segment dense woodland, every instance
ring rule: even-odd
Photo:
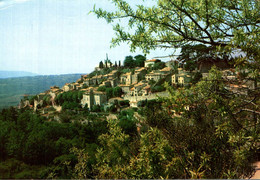
[[[180,88],[176,90],[166,84],[166,87],[170,94],[169,98],[140,102],[138,108],[129,108],[114,114],[114,118],[108,118],[111,114],[90,112],[86,109],[64,108],[60,115],[59,121],[50,121],[27,108],[19,110],[12,108],[2,110],[0,118],[0,127],[1,159],[0,170],[2,178],[128,178],[234,178],[249,177],[253,171],[251,164],[258,156],[259,124],[255,119],[259,119],[259,115],[254,116],[252,112],[242,111],[241,105],[241,97],[230,93],[225,88],[225,83],[221,77],[221,72],[213,67],[207,81],[201,81],[189,89]],[[184,108],[188,105],[193,109],[188,110]],[[259,104],[259,97],[255,103]],[[250,104],[246,108],[253,108]]]

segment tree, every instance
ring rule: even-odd
[[[121,67],[121,61],[119,59],[119,65],[117,66]]]
[[[121,96],[123,93],[122,88],[117,86],[118,87],[113,88],[113,96],[116,97],[121,97]]]
[[[165,63],[163,62],[156,62],[153,67],[154,70],[163,69],[165,67]]]
[[[116,60],[115,63],[115,67],[118,67],[117,62]]]
[[[249,177],[252,172],[251,164],[259,149],[257,142],[259,138],[259,116],[260,90],[257,86],[260,80],[259,74],[260,68],[260,22],[259,18],[260,4],[257,0],[236,0],[232,1],[220,0],[200,0],[196,1],[190,0],[155,0],[156,4],[150,7],[140,5],[133,8],[123,0],[113,0],[116,11],[110,12],[94,8],[94,12],[100,17],[106,19],[108,23],[113,23],[116,36],[112,41],[112,46],[116,46],[123,42],[127,42],[130,46],[132,52],[141,47],[144,53],[148,53],[152,50],[158,48],[186,48],[186,55],[192,54],[187,62],[183,64],[187,69],[192,70],[194,61],[212,59],[218,60],[222,59],[227,60],[236,53],[234,63],[237,68],[237,79],[230,81],[222,77],[221,72],[214,68],[209,72],[209,77],[202,80],[190,88],[180,88],[175,90],[167,86],[170,96],[163,99],[161,104],[147,103],[145,110],[146,122],[149,126],[158,128],[169,143],[174,152],[173,156],[169,156],[172,160],[161,173],[167,178],[238,178]],[[143,169],[149,169],[145,178],[158,178],[154,172],[155,168],[140,164]],[[125,18],[128,22],[128,28],[124,28],[117,20]],[[154,160],[158,166],[165,164],[163,160],[159,161],[155,155]],[[250,82],[253,88],[249,88],[244,82]],[[140,170],[135,173],[140,175],[147,172]],[[153,148],[145,153],[153,155]],[[138,158],[135,167],[143,160]],[[149,157],[144,156],[145,162],[149,162]],[[236,86],[241,87],[236,90],[231,88]],[[245,87],[243,91],[242,84]]]
[[[142,55],[138,55],[134,57],[134,58],[136,62],[136,66],[139,67],[144,67],[144,62],[146,61],[146,57]]]
[[[232,67],[233,62],[232,61],[233,59],[230,54],[228,54],[225,52],[218,52],[216,49],[216,47],[209,47],[205,45],[201,44],[198,44],[194,45],[188,45],[182,46],[181,53],[178,57],[177,59],[180,63],[180,64],[185,70],[194,71],[197,66],[198,68],[198,64],[206,62],[211,63],[212,65],[216,63],[220,63],[221,62],[227,64],[225,65],[231,64],[228,66]]]
[[[233,1],[205,0],[200,0],[195,2],[191,0],[175,0],[156,0],[156,5],[151,7],[145,7],[144,5],[140,5],[133,9],[128,3],[123,0],[113,0],[113,3],[118,11],[108,12],[104,10],[94,8],[93,12],[100,18],[105,18],[108,23],[113,23],[114,29],[116,32],[116,36],[112,41],[112,45],[116,46],[123,42],[130,43],[131,50],[134,51],[137,47],[141,48],[144,52],[148,52],[153,49],[160,47],[167,48],[174,48],[189,44],[196,44],[201,43],[210,46],[217,47],[224,47],[228,46],[232,48],[238,48],[246,52],[250,49],[254,51],[249,54],[259,56],[259,30],[260,26],[259,15],[260,8],[259,1],[253,0],[237,0]],[[127,20],[130,31],[125,31],[117,20],[123,18]],[[250,42],[252,42],[258,47],[253,47]]]
[[[102,61],[100,61],[99,66],[100,69],[103,69],[104,67],[104,65]]]
[[[108,99],[112,98],[113,96],[113,88],[106,88],[106,94]]]
[[[132,56],[126,56],[124,62],[124,67],[132,68],[136,66],[134,59]]]

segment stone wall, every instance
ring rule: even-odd
[[[164,91],[165,92],[160,92],[151,94],[146,96],[126,96],[125,95],[124,100],[129,100],[130,102],[130,106],[135,107],[137,106],[137,103],[138,101],[147,100],[157,99],[159,97],[167,97],[169,96],[168,92]]]

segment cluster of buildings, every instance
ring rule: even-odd
[[[187,71],[182,68],[175,68],[176,61],[169,61],[165,63],[167,65],[162,69],[152,71],[154,64],[161,61],[156,59],[146,60],[143,67],[137,67],[133,70],[126,69],[122,68],[112,68],[115,69],[106,74],[97,73],[96,75],[82,75],[80,79],[73,83],[68,83],[64,85],[61,89],[56,86],[51,87],[48,91],[39,95],[39,96],[43,96],[49,94],[51,98],[52,105],[55,106],[56,105],[54,100],[57,95],[61,93],[75,90],[79,90],[84,92],[81,102],[82,108],[86,105],[91,108],[95,105],[104,105],[110,102],[105,92],[98,91],[98,87],[104,86],[107,87],[120,87],[124,94],[120,98],[125,100],[129,100],[131,104],[137,104],[138,100],[149,99],[156,97],[151,90],[151,85],[160,84],[165,81],[169,82],[173,85],[184,86],[189,85],[194,76],[194,73],[201,72],[203,76],[207,76],[208,71],[213,64],[203,65],[200,64],[199,70],[197,69],[193,71]],[[228,70],[224,70],[223,73],[225,77],[230,79],[235,78],[235,73]],[[36,106],[40,102],[35,102]],[[230,89],[234,88],[236,87],[230,87]]]

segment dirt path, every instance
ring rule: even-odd
[[[253,165],[258,166],[256,168],[256,172],[252,178],[249,179],[260,179],[260,161],[257,162]]]

